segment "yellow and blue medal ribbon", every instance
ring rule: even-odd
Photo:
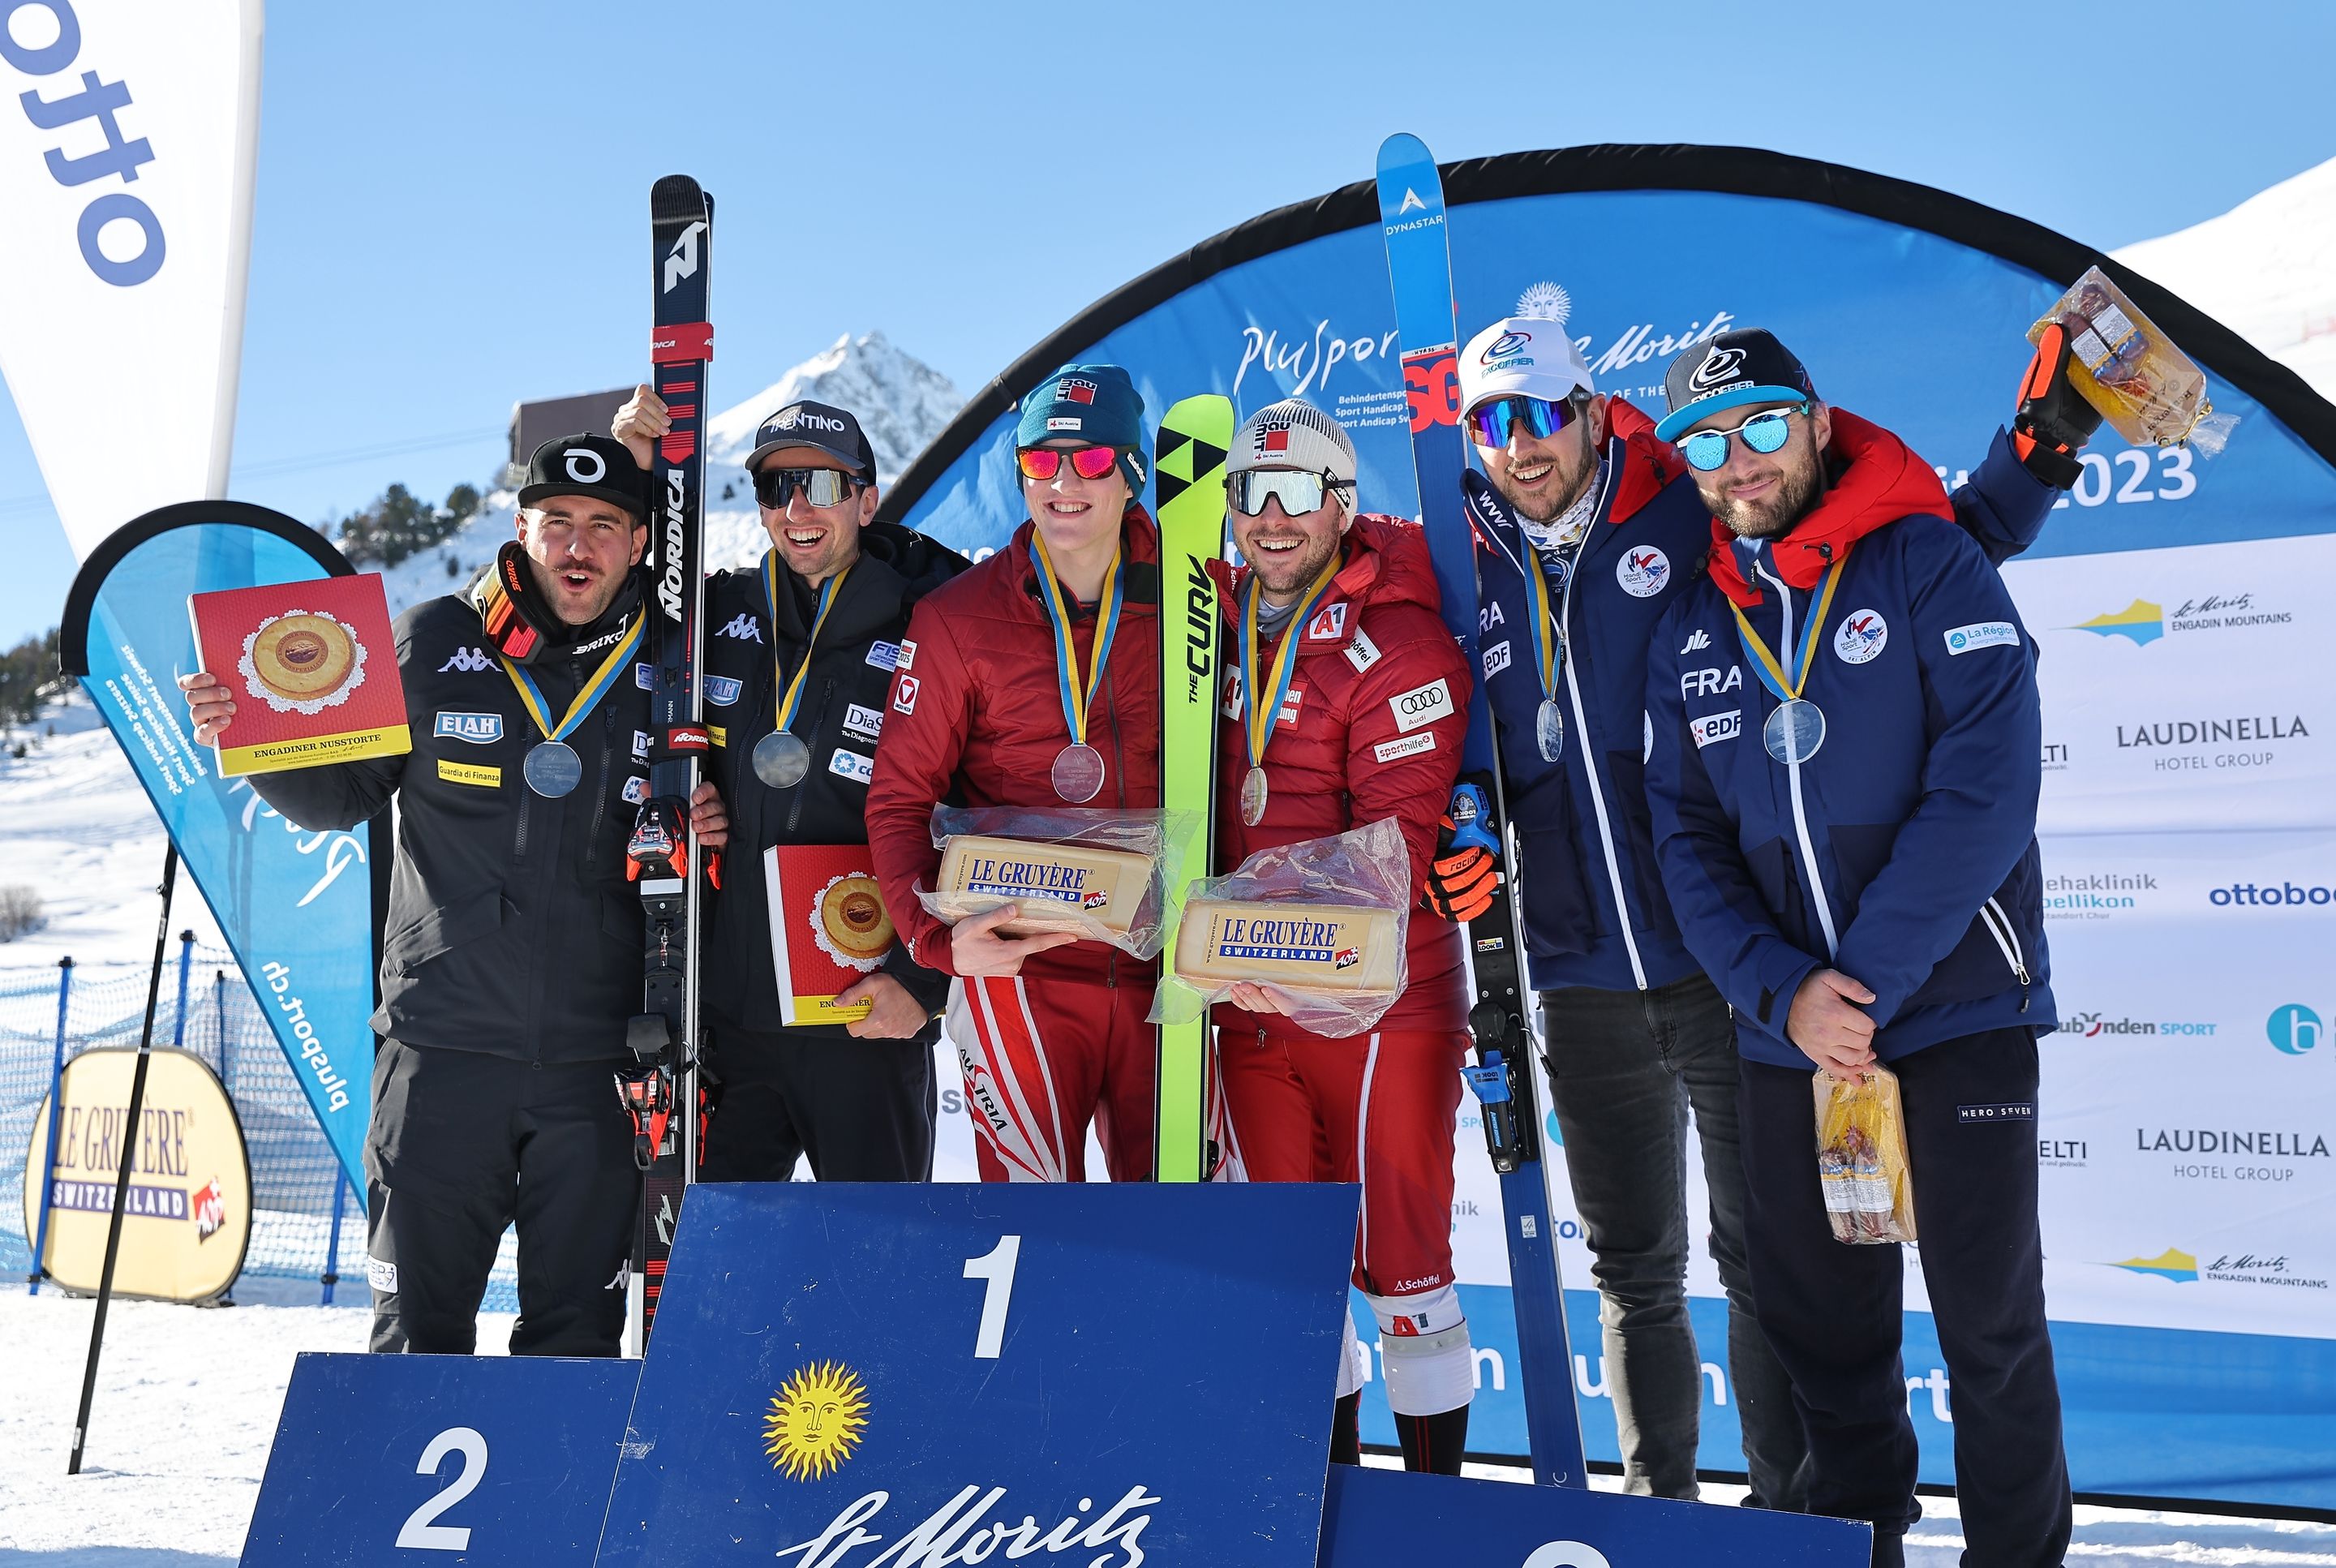
[[[1764,726],[1764,745],[1776,761],[1794,765],[1813,756],[1825,741],[1826,724],[1821,708],[1801,696],[1812,667],[1815,645],[1830,607],[1844,563],[1838,560],[1829,568],[1813,600],[1796,649],[1786,649],[1793,657],[1790,665],[1782,664],[1755,630],[1741,606],[1729,601],[1741,644],[1762,685],[1779,701]]]
[[[1562,757],[1564,734],[1562,714],[1555,696],[1562,653],[1558,636],[1557,613],[1537,550],[1527,541],[1523,572],[1533,606],[1536,630],[1534,643],[1538,672],[1543,696],[1536,714],[1536,745],[1543,761],[1556,764]]]
[[[623,637],[590,677],[555,726],[549,707],[530,673],[506,657],[497,655],[543,741],[530,748],[521,770],[530,789],[550,799],[570,794],[581,780],[581,759],[564,739],[581,724],[631,661],[642,638],[646,617],[636,616]]]
[[[1093,799],[1102,787],[1105,772],[1102,754],[1087,743],[1088,708],[1104,671],[1119,623],[1124,594],[1122,550],[1116,547],[1105,579],[1086,670],[1079,669],[1072,630],[1072,616],[1052,567],[1045,541],[1034,526],[1030,547],[1054,639],[1059,694],[1071,742],[1057,755],[1051,769],[1053,784],[1060,797],[1076,804]]]
[[[790,731],[799,707],[817,640],[850,566],[830,577],[821,589],[814,619],[807,637],[801,664],[790,681],[778,659],[777,573],[776,550],[765,552],[763,564],[763,583],[773,638],[774,689],[779,693],[773,732],[755,743],[751,762],[757,777],[773,789],[786,789],[800,782],[809,770],[809,744]]]
[[[1252,570],[1238,629],[1241,677],[1244,687],[1244,733],[1250,768],[1240,791],[1240,810],[1243,824],[1253,826],[1262,820],[1269,787],[1262,759],[1276,721],[1294,678],[1296,651],[1304,628],[1329,592],[1341,563],[1343,550],[1332,553],[1288,622],[1269,670],[1260,675],[1256,660],[1259,585]]]

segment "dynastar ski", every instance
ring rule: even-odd
[[[1233,405],[1223,396],[1203,395],[1181,400],[1166,412],[1155,443],[1155,494],[1161,535],[1162,784],[1163,806],[1192,817],[1176,881],[1169,889],[1172,914],[1165,951],[1174,951],[1175,925],[1192,880],[1212,874],[1218,700],[1222,684],[1221,619],[1205,563],[1222,557],[1226,520],[1226,457],[1235,426]],[[1208,1111],[1213,1077],[1206,1013],[1190,1023],[1160,1026],[1155,1115],[1155,1179],[1162,1181],[1205,1181],[1215,1170],[1221,1153],[1211,1142]]]
[[[1481,680],[1475,683],[1460,778],[1450,805],[1461,842],[1481,843],[1499,857],[1502,895],[1467,928],[1475,999],[1469,1020],[1478,1059],[1467,1075],[1481,1105],[1489,1152],[1500,1177],[1532,1466],[1538,1484],[1587,1485],[1552,1224],[1544,1174],[1515,902],[1515,879],[1491,712]],[[1436,163],[1418,137],[1398,133],[1383,142],[1377,161],[1377,190],[1395,304],[1422,517],[1446,623],[1473,670],[1478,669],[1478,591],[1471,530],[1462,505],[1461,479],[1466,462],[1458,427],[1457,336],[1443,189]]]
[[[646,917],[645,1005],[628,1028],[635,1066],[618,1076],[618,1087],[635,1120],[637,1162],[647,1174],[628,1304],[628,1346],[638,1354],[653,1322],[684,1190],[696,1177],[698,1126],[700,889],[706,875],[718,883],[718,856],[700,857],[687,813],[708,747],[697,677],[702,654],[704,582],[702,532],[706,376],[712,354],[709,299],[711,199],[687,176],[668,176],[653,186],[653,384],[671,416],[670,429],[658,440],[650,472],[650,584],[647,605],[651,718],[649,799],[639,809],[628,844],[628,876],[638,882]]]

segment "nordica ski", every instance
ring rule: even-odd
[[[1478,1058],[1467,1076],[1481,1105],[1489,1153],[1500,1178],[1532,1465],[1536,1483],[1581,1486],[1587,1484],[1558,1264],[1543,1165],[1515,901],[1516,882],[1491,712],[1481,680],[1475,683],[1460,778],[1450,804],[1459,842],[1482,844],[1498,858],[1503,895],[1467,928],[1475,999],[1469,1020]],[[1461,479],[1467,464],[1458,426],[1457,337],[1443,190],[1437,165],[1420,139],[1400,132],[1383,142],[1377,160],[1377,191],[1394,298],[1422,516],[1446,624],[1474,671],[1479,667],[1477,582],[1471,530],[1462,505]]]
[[[698,960],[702,878],[719,883],[719,855],[700,856],[687,812],[709,746],[696,674],[702,654],[705,388],[713,340],[708,311],[712,201],[691,178],[668,175],[653,186],[653,384],[670,412],[671,426],[658,443],[650,473],[650,589],[646,605],[651,704],[650,798],[638,810],[628,845],[628,876],[638,882],[646,914],[645,1009],[628,1023],[634,1066],[618,1075],[618,1089],[634,1118],[636,1161],[647,1174],[628,1302],[628,1348],[638,1355],[653,1323],[684,1190],[696,1176],[699,1096]]]
[[[1203,395],[1181,400],[1166,412],[1155,443],[1155,498],[1161,535],[1162,778],[1163,805],[1192,817],[1192,826],[1182,845],[1179,875],[1170,889],[1170,923],[1165,951],[1173,953],[1177,921],[1191,881],[1212,872],[1217,717],[1222,675],[1220,614],[1204,563],[1222,557],[1226,520],[1226,457],[1235,427],[1233,405],[1225,396]],[[1213,1174],[1222,1154],[1212,1140],[1208,1106],[1215,1094],[1206,1013],[1190,1023],[1160,1026],[1155,1111],[1155,1178],[1160,1181],[1202,1182]]]

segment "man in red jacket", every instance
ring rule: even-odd
[[[1017,454],[1029,516],[1005,548],[919,602],[899,653],[891,706],[867,799],[869,840],[888,909],[918,962],[952,976],[944,1027],[959,1052],[977,1127],[977,1159],[985,1180],[1083,1181],[1085,1131],[1093,1120],[1114,1181],[1148,1179],[1153,1163],[1156,1034],[1146,1021],[1158,969],[1106,945],[1059,933],[1016,938],[998,933],[1014,905],[948,926],[921,905],[940,861],[930,832],[933,803],[1148,811],[1159,808],[1158,530],[1137,502],[1147,463],[1142,399],[1120,366],[1066,365],[1024,399]]]
[[[1378,1323],[1387,1394],[1408,1468],[1459,1475],[1474,1381],[1472,1347],[1455,1287],[1450,1241],[1455,1117],[1468,1035],[1460,928],[1417,903],[1458,767],[1470,688],[1468,669],[1440,618],[1432,563],[1416,523],[1355,511],[1356,453],[1338,421],[1295,399],[1259,410],[1237,431],[1228,462],[1231,530],[1247,566],[1219,574],[1220,595],[1235,625],[1241,672],[1222,734],[1219,828],[1227,869],[1252,852],[1394,818],[1408,849],[1415,902],[1407,925],[1406,988],[1371,1033],[1328,1039],[1288,1019],[1270,990],[1245,983],[1217,1013],[1220,1074],[1238,1156],[1249,1180],[1357,1182],[1364,1188],[1354,1282],[1369,1299]],[[1358,1460],[1359,1351],[1350,1347],[1341,1364],[1333,1457]]]

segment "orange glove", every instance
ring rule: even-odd
[[[1463,922],[1481,917],[1491,906],[1499,884],[1497,860],[1490,850],[1478,843],[1455,844],[1455,823],[1448,813],[1441,819],[1436,857],[1431,864],[1426,891],[1428,906],[1444,918]]]

